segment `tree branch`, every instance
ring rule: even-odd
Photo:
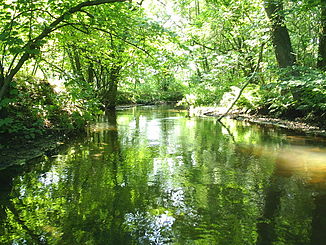
[[[250,83],[255,76],[260,66],[260,64],[262,60],[263,52],[265,43],[262,43],[261,48],[258,59],[257,64],[254,71],[252,73],[247,79],[243,86],[240,90],[238,94],[228,108],[225,113],[222,114],[217,120],[219,121],[228,114],[233,107],[239,99],[241,97],[242,93],[244,90]]]
[[[40,61],[45,63],[51,67],[55,68],[57,70],[62,74],[63,74],[68,77],[70,77],[70,76],[65,70],[54,64],[48,61],[44,58],[41,58]]]
[[[148,55],[148,56],[152,58],[152,55],[145,49],[140,47],[135,44],[133,44],[133,43],[126,40],[118,35],[106,30],[100,28],[94,27],[93,28],[93,29],[106,33],[112,35],[126,43],[142,51]]]
[[[95,6],[107,3],[122,2],[127,1],[125,0],[95,0],[93,1],[86,1],[79,4],[74,7],[73,7],[68,10],[63,14],[55,20],[48,26],[50,27],[45,28],[42,33],[33,40],[34,44],[35,43],[43,39],[48,36],[51,32],[53,32],[60,23],[63,22],[66,17],[78,12],[82,11],[82,9],[86,7]]]
[[[196,44],[201,46],[205,48],[210,50],[214,51],[217,49],[209,47],[201,43],[200,43],[197,41],[193,39],[192,41]]]
[[[79,31],[83,33],[88,35],[89,33],[89,31],[87,30],[83,30],[80,28],[76,27],[76,25],[79,25],[84,26],[84,24],[78,23],[71,23],[65,22],[74,29]]]

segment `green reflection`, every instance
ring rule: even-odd
[[[236,244],[320,244],[324,237],[326,200],[322,182],[314,183],[294,169],[287,169],[286,176],[277,162],[284,148],[292,150],[294,146],[286,133],[233,121],[224,121],[222,126],[212,118],[187,118],[185,112],[162,107],[144,107],[109,113],[90,128],[88,136],[72,144],[58,156],[33,164],[27,169],[20,171],[9,170],[0,172],[1,181],[0,210],[0,244],[7,244]],[[318,149],[326,148],[319,144]]]

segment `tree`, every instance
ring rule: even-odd
[[[295,55],[294,55],[289,34],[288,30],[285,23],[284,11],[283,4],[282,0],[268,0],[264,2],[265,8],[266,13],[271,22],[272,30],[272,39],[275,51],[276,58],[278,63],[279,67],[283,68],[294,65],[296,61]]]
[[[317,67],[323,70],[326,70],[326,0],[320,0],[321,14],[321,31],[319,40],[319,44],[318,57]]]
[[[20,0],[13,6],[9,5],[5,5],[5,10],[1,14],[2,18],[5,22],[4,27],[1,33],[3,44],[2,62],[0,64],[0,70],[1,74],[0,79],[0,101],[4,98],[12,81],[16,74],[20,71],[24,64],[36,54],[40,52],[40,48],[44,45],[46,39],[50,34],[63,27],[69,25],[65,22],[70,16],[78,12],[82,12],[84,8],[108,3],[123,2],[126,0],[101,0],[85,1],[68,8],[61,11],[60,17],[52,18],[52,13],[47,13],[53,21],[44,26],[36,24],[38,20],[32,16],[28,19],[27,23],[30,23],[30,28],[27,29],[24,27],[26,19],[26,14],[37,12],[47,12],[38,8],[25,9],[24,1]],[[40,32],[33,37],[33,28]],[[5,60],[6,55],[11,57],[11,61]],[[10,16],[13,7],[15,9],[14,15]],[[45,8],[46,4],[40,6],[41,8]],[[18,36],[24,35],[23,39]],[[16,45],[12,47],[12,43]],[[49,5],[52,3],[49,0]],[[17,22],[21,19],[21,22]]]

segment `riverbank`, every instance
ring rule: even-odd
[[[25,140],[15,141],[11,140],[9,144],[7,144],[11,146],[6,148],[1,149],[0,154],[0,170],[2,170],[12,166],[20,166],[34,159],[47,155],[49,156],[55,154],[59,149],[65,145],[65,143],[71,139],[70,137],[62,135],[58,136],[59,135],[48,135],[43,137],[39,137],[38,139],[30,140]]]
[[[264,115],[254,114],[247,113],[240,110],[233,110],[225,117],[241,121],[247,121],[245,122],[260,124],[273,126],[286,129],[291,130],[308,135],[326,137],[326,127],[323,128],[316,126],[300,121],[294,121],[276,118],[269,117]],[[190,109],[190,115],[201,116],[206,116],[219,117],[224,114],[225,110],[224,108],[216,107],[196,107]]]
[[[45,155],[54,155],[65,143],[73,138],[66,135],[57,135],[51,134],[49,135],[32,140],[25,140],[8,142],[9,147],[1,149],[0,154],[0,170],[16,165],[22,165],[29,161]],[[257,124],[267,125],[286,129],[312,136],[319,136],[326,137],[326,129],[311,125],[303,122],[278,119],[255,114],[244,113],[243,111],[233,110],[226,117],[237,120]],[[204,117],[202,116],[219,117],[224,113],[223,108],[213,107],[198,107],[190,109],[189,114],[193,116],[197,116]],[[117,107],[117,110],[127,109],[134,106],[127,105],[129,106],[121,106]]]

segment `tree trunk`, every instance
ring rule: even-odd
[[[106,92],[105,104],[105,108],[108,109],[115,109],[116,105],[117,90],[118,84],[117,80],[112,81],[111,79],[109,86],[109,89],[107,93]]]
[[[107,109],[115,109],[116,105],[117,90],[118,86],[119,74],[122,67],[120,66],[115,66],[115,65],[111,68],[110,72],[109,81],[109,86],[104,98],[103,98],[106,110]]]
[[[88,67],[88,71],[87,80],[90,85],[91,83],[93,87],[94,85],[95,77],[95,73],[93,67],[93,66],[91,63]]]
[[[321,8],[321,32],[319,40],[319,44],[318,57],[317,67],[323,70],[326,70],[326,0],[320,0]]]
[[[29,55],[26,51],[19,60],[16,66],[12,69],[8,75],[4,77],[2,86],[0,90],[0,101],[4,98],[8,91],[10,84],[12,81],[14,77],[18,72],[26,61],[27,60],[30,58],[30,53]]]
[[[283,68],[291,66],[295,64],[296,59],[293,51],[289,34],[288,30],[285,24],[285,19],[282,13],[284,11],[283,6],[282,0],[266,0],[264,3],[267,15],[271,22],[272,28],[272,39],[274,47],[276,57],[279,67]]]

